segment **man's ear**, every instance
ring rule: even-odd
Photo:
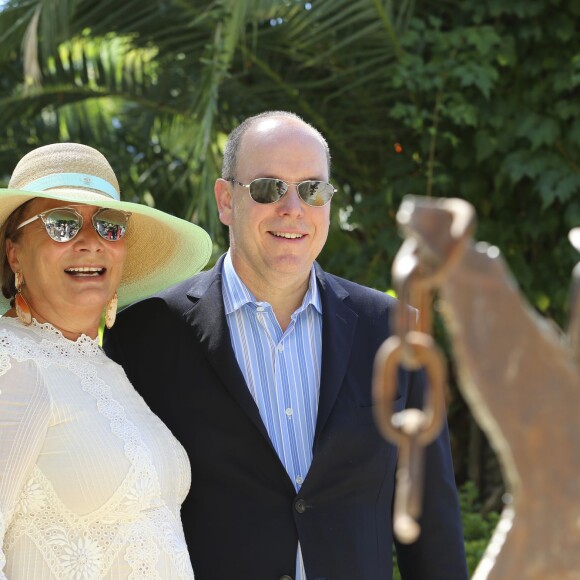
[[[214,189],[220,220],[223,224],[228,226],[231,224],[232,208],[233,184],[225,179],[218,178],[215,183]]]

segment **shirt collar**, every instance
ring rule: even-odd
[[[229,249],[223,262],[222,277],[222,282],[225,310],[226,316],[248,304],[252,304],[256,306],[266,304],[256,300],[256,299],[238,275],[233,265],[231,258]],[[302,304],[295,312],[296,315],[301,312],[311,305],[321,314],[322,308],[320,293],[316,278],[314,266],[312,266],[310,273],[309,287],[304,297]]]

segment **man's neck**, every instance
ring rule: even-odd
[[[237,274],[256,299],[270,304],[282,331],[286,330],[291,320],[291,315],[300,307],[309,288],[310,272],[298,277],[294,274],[285,275],[277,273],[266,279],[257,276],[247,275],[243,268],[239,268],[233,263]]]
[[[277,320],[283,332],[284,332],[290,323],[292,314],[299,308],[303,301],[308,288],[308,279],[298,285],[282,288],[270,288],[268,292],[257,291],[251,288],[250,289],[258,301],[263,301],[267,302],[271,305]]]

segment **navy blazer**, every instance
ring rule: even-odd
[[[300,540],[308,580],[388,580],[392,578],[392,510],[397,450],[380,436],[373,421],[371,382],[374,354],[387,336],[395,300],[386,295],[329,274],[315,264],[323,310],[322,341],[323,345],[320,396],[311,467],[298,494],[276,453],[235,358],[225,317],[221,281],[221,258],[215,267],[156,296],[138,303],[121,312],[113,329],[105,334],[105,352],[122,365],[134,386],[187,450],[192,469],[192,488],[182,507],[182,522],[197,580],[275,580],[294,577],[297,544]],[[461,523],[446,427],[436,441],[427,448],[425,493],[420,540],[409,546],[396,546],[402,577],[409,580],[467,580]],[[396,409],[422,405],[422,377],[402,372]]]

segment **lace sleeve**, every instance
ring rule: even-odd
[[[50,398],[41,376],[34,361],[17,362],[13,359],[5,361],[5,354],[0,353],[0,369],[3,369],[0,387],[0,580],[6,578],[4,570],[6,558],[4,551],[4,537],[20,497],[22,489],[39,455],[48,428],[50,413]]]
[[[4,375],[10,368],[10,359],[8,355],[0,352],[0,376]]]
[[[8,580],[3,571],[5,567],[6,561],[3,548],[0,548],[0,580]],[[6,528],[2,512],[0,510],[0,538],[4,537],[6,530]]]

